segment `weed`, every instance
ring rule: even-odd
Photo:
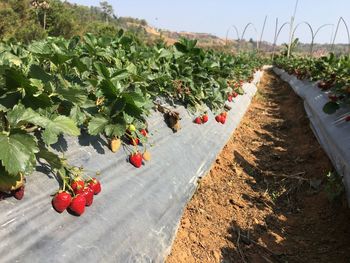
[[[334,172],[328,172],[327,177],[326,185],[325,186],[325,190],[328,197],[331,202],[339,201],[345,191],[344,186],[342,180],[342,176],[340,176],[337,172],[333,171]]]

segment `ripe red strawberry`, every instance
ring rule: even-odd
[[[217,115],[215,118],[216,121],[218,122],[222,122],[223,116],[221,115]]]
[[[220,114],[220,115],[224,117],[225,119],[227,116],[227,111],[226,113],[225,111]]]
[[[140,132],[143,136],[147,137],[147,131],[144,129],[143,128]]]
[[[81,194],[83,191],[85,186],[85,182],[80,178],[78,178],[74,179],[71,183],[71,187],[73,190],[75,194]]]
[[[78,194],[73,198],[69,207],[70,211],[76,215],[80,216],[81,215],[84,213],[85,209],[86,202],[86,198],[81,194]]]
[[[329,94],[328,96],[330,100],[330,101],[334,102],[338,101],[338,97],[337,96],[333,94]]]
[[[350,120],[350,115],[349,115],[345,117],[345,121],[349,122]]]
[[[24,191],[25,187],[23,186],[21,186],[21,187],[11,192],[14,197],[18,200],[21,200],[22,199],[24,195]]]
[[[90,187],[85,187],[82,194],[84,196],[86,200],[86,204],[84,205],[89,206],[93,203],[94,192]]]
[[[131,138],[130,140],[130,144],[134,146],[135,146],[139,145],[139,141],[140,142],[138,138]]]
[[[142,154],[139,152],[135,153],[134,153],[129,156],[129,160],[131,164],[135,166],[136,168],[140,168],[142,164]]]
[[[196,117],[194,121],[196,124],[202,124],[202,121],[200,117]]]
[[[54,209],[59,213],[61,213],[68,208],[70,204],[72,199],[70,194],[69,193],[64,191],[60,191],[53,197],[52,204]]]
[[[219,121],[223,124],[225,124],[226,120],[226,117],[222,116],[221,121]]]
[[[88,183],[88,185],[93,191],[95,195],[99,194],[101,191],[101,185],[99,181],[95,178],[92,178]]]
[[[238,93],[237,92],[233,92],[232,95],[235,99],[238,95]]]
[[[228,101],[231,102],[232,102],[233,98],[233,96],[231,95],[228,96]]]
[[[201,119],[203,123],[206,123],[208,120],[209,119],[207,114],[206,114],[202,116]]]

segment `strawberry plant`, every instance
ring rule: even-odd
[[[322,90],[328,93],[329,102],[324,105],[323,111],[328,114],[332,114],[341,107],[346,105],[350,105],[350,55],[335,56],[334,54],[328,54],[330,55],[318,58],[300,57],[293,57],[288,58],[281,56],[276,57],[274,64],[279,67],[284,69],[290,74],[294,74],[300,79],[308,79],[318,82],[318,87]]]
[[[149,136],[147,129],[146,117],[150,114],[152,108],[159,108],[156,102],[161,99],[175,105],[183,105],[192,113],[199,113],[196,123],[204,123],[208,121],[208,115],[202,113],[208,108],[215,113],[223,112],[228,95],[233,98],[243,93],[242,82],[250,80],[254,70],[262,65],[263,61],[253,54],[242,54],[234,55],[198,48],[196,40],[182,39],[170,46],[160,42],[152,46],[148,46],[131,35],[126,35],[121,29],[115,37],[97,37],[91,34],[67,39],[51,37],[25,45],[20,43],[6,42],[0,44],[0,191],[21,196],[26,176],[30,175],[34,170],[38,159],[44,159],[60,177],[64,187],[54,196],[53,205],[57,211],[66,210],[70,194],[72,199],[68,207],[77,214],[84,213],[81,203],[92,204],[91,193],[86,187],[92,186],[95,194],[99,192],[99,184],[93,178],[87,183],[80,170],[69,166],[67,161],[51,150],[51,145],[56,144],[60,135],[79,136],[82,130],[92,135],[101,135],[110,143],[111,151],[116,152],[125,141],[130,141],[134,148],[129,159],[134,166],[138,167],[152,158],[146,148]],[[164,114],[168,116],[169,124],[174,131],[178,131],[180,116],[176,111],[168,110]],[[226,118],[220,114],[220,123],[225,123]]]

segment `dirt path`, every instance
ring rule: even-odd
[[[313,135],[304,111],[302,102],[294,93],[290,87],[271,72],[267,72],[262,79],[258,92],[240,125],[217,159],[210,172],[200,183],[197,192],[185,210],[175,242],[167,263],[220,262],[350,262],[350,214],[342,198],[330,203],[327,193],[337,193],[339,190],[325,191],[330,184],[326,176],[333,169],[331,163]]]

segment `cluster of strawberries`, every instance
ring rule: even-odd
[[[225,124],[227,116],[227,112],[223,112],[221,113],[215,117],[215,119],[218,123]]]
[[[76,178],[71,181],[70,186],[70,191],[65,190],[61,190],[57,193],[55,195],[52,200],[52,204],[54,209],[59,213],[61,213],[67,209],[73,214],[78,216],[82,215],[85,211],[85,206],[91,206],[93,202],[94,196],[101,192],[101,184],[96,178],[92,178],[86,181],[80,178]]]
[[[140,139],[136,136],[134,136],[130,135],[129,139],[129,143],[134,146],[136,146],[140,144]],[[143,135],[141,136],[147,137],[147,133],[148,134],[146,130],[144,129],[142,129],[138,132],[141,132],[139,133]],[[130,130],[128,134],[131,134],[132,130],[130,133]],[[134,127],[133,124],[132,127]]]
[[[238,95],[238,93],[234,91],[233,92],[228,94],[228,101],[231,102],[232,102],[234,97],[235,99]]]
[[[206,123],[209,119],[208,115],[206,114],[203,115],[195,118],[194,123],[198,124],[202,124]]]
[[[148,133],[146,129],[141,129],[138,133],[135,126],[131,124],[129,126],[127,134],[129,138],[129,143],[134,146],[135,146],[136,150],[132,152],[129,156],[129,161],[134,167],[139,168],[143,165],[143,161],[149,161],[151,160],[151,156],[150,152],[145,149],[144,149],[143,153],[139,151],[136,147],[137,146],[141,143],[139,137],[142,138],[142,143],[143,145],[146,139],[147,139]]]
[[[145,147],[143,152],[139,151],[138,147],[141,143],[144,147],[148,136],[148,130],[144,129],[137,130],[135,126],[136,125],[130,124],[127,131],[125,135],[130,145],[134,146],[135,149],[131,151],[133,152],[129,155],[129,161],[134,167],[138,168],[142,167],[143,161],[149,161],[151,160],[151,156],[150,152],[146,150],[146,148]],[[113,152],[117,152],[121,146],[122,142],[120,138],[113,138],[110,142],[110,147],[112,151]]]

